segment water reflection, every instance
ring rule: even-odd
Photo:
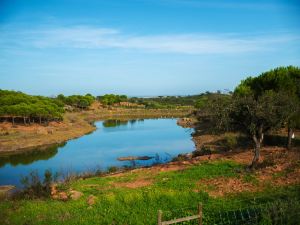
[[[111,119],[109,120],[105,120],[103,123],[103,127],[107,128],[123,126],[127,126],[129,122],[132,126],[133,125],[137,122],[142,122],[145,120],[143,119],[139,119],[125,120],[115,119]]]
[[[90,134],[69,141],[65,144],[53,146],[37,151],[33,151],[16,155],[6,156],[0,157],[0,185],[12,184],[15,185],[20,185],[20,176],[27,176],[31,171],[37,170],[42,177],[45,170],[50,169],[53,173],[65,171],[66,172],[79,173],[96,168],[104,170],[114,166],[118,167],[134,165],[139,166],[146,166],[161,162],[169,161],[180,153],[184,153],[192,151],[194,147],[190,134],[193,131],[177,126],[175,119],[146,119],[144,120],[115,120],[99,121],[94,123],[97,129]],[[119,157],[127,157],[129,156],[144,156],[155,157],[149,160],[137,160],[133,162],[123,161],[118,160]]]
[[[121,120],[114,120],[110,119],[112,120],[107,120],[103,122],[103,126],[106,128],[114,127],[123,126],[128,124],[128,122],[126,119],[125,121]]]
[[[0,168],[6,166],[4,165],[9,164],[13,166],[24,165],[28,165],[36,161],[41,160],[47,160],[55,156],[58,152],[58,148],[66,145],[66,141],[65,143],[48,146],[45,150],[37,149],[32,149],[31,151],[18,154],[3,156],[0,157]]]

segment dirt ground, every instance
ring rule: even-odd
[[[227,194],[248,191],[253,192],[262,190],[269,186],[282,186],[294,184],[300,184],[300,150],[296,149],[289,151],[283,148],[273,147],[267,147],[262,150],[262,155],[257,169],[249,172],[245,171],[241,173],[239,177],[235,178],[227,178],[205,179],[199,181],[198,185],[205,188],[208,193],[212,196],[223,196]],[[225,157],[217,156],[216,158],[228,159],[233,160],[247,166],[251,161],[253,156],[250,151],[234,154],[228,154],[223,156]]]
[[[222,196],[233,193],[248,191],[253,192],[260,191],[271,186],[282,186],[294,184],[300,184],[300,149],[296,148],[290,151],[280,147],[262,147],[260,162],[257,169],[251,171],[247,169],[251,162],[253,157],[253,152],[249,149],[201,156],[192,159],[192,160],[176,162],[171,162],[166,164],[153,166],[148,168],[139,168],[125,173],[135,173],[139,174],[139,178],[132,181],[118,183],[114,184],[118,187],[138,188],[150,185],[154,182],[148,178],[152,177],[160,172],[167,171],[177,171],[186,169],[193,165],[197,165],[208,161],[212,162],[218,160],[231,160],[244,165],[244,168],[240,173],[238,177],[222,177],[199,180],[197,184],[198,189],[194,190],[196,192],[203,190],[207,191],[210,195],[215,197]],[[124,175],[124,173],[119,173],[111,176],[115,176],[119,177]]]

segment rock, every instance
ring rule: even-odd
[[[194,127],[194,123],[195,121],[191,118],[181,118],[177,120],[177,125],[181,126],[185,128],[190,127]]]
[[[55,194],[51,196],[53,198],[51,199],[57,200],[59,198],[57,194]]]
[[[179,154],[177,157],[173,158],[173,161],[182,161],[189,160],[193,158],[193,154],[191,153],[188,153],[184,154]]]
[[[16,188],[15,186],[11,185],[3,185],[1,186],[0,187],[0,196],[9,197]]]
[[[153,158],[155,157],[143,156],[129,156],[125,157],[122,157],[116,158],[120,161],[125,161],[140,160],[148,160]]]
[[[70,198],[73,200],[78,200],[82,195],[83,197],[83,193],[78,191],[72,190],[70,192]]]
[[[90,195],[87,199],[87,204],[90,206],[94,205],[96,202],[97,197],[93,195]]]
[[[51,196],[57,195],[57,192],[56,185],[51,185]]]
[[[67,201],[68,200],[68,196],[66,192],[62,192],[58,193],[58,199],[63,201]]]

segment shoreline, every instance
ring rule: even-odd
[[[97,121],[112,119],[139,119],[162,118],[178,118],[183,117],[191,112],[191,109],[129,109],[117,108],[112,110],[104,109],[91,110],[79,112],[69,112],[65,113],[64,118],[62,122],[50,122],[47,126],[38,124],[28,125],[20,125],[14,126],[10,123],[0,123],[0,156],[16,155],[20,153],[29,152],[37,149],[41,150],[50,146],[64,143],[70,140],[75,139],[92,132],[96,130],[96,127],[92,124]]]

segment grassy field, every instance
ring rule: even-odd
[[[166,165],[149,168],[137,169],[129,172],[103,177],[95,177],[77,180],[61,185],[59,190],[75,190],[84,193],[80,199],[64,201],[48,199],[0,201],[0,217],[3,224],[102,224],[156,224],[157,213],[159,209],[163,210],[163,216],[164,220],[195,214],[199,202],[203,202],[204,224],[213,224],[219,217],[224,212],[237,210],[239,212],[246,207],[249,215],[249,208],[262,204],[289,199],[294,199],[293,208],[281,205],[280,210],[288,215],[287,210],[292,217],[292,224],[296,224],[294,219],[299,219],[293,213],[300,209],[300,186],[296,184],[288,186],[274,186],[269,182],[265,182],[260,191],[253,192],[243,191],[221,196],[213,196],[208,193],[217,187],[204,185],[206,180],[217,179],[240,179],[244,184],[258,185],[254,174],[245,174],[244,165],[230,160],[216,160],[212,162],[206,161],[187,165],[175,164],[171,166]],[[90,195],[95,196],[95,204],[89,205],[87,200]],[[260,220],[269,225],[270,217],[265,217]],[[228,213],[223,216],[228,219]]]

